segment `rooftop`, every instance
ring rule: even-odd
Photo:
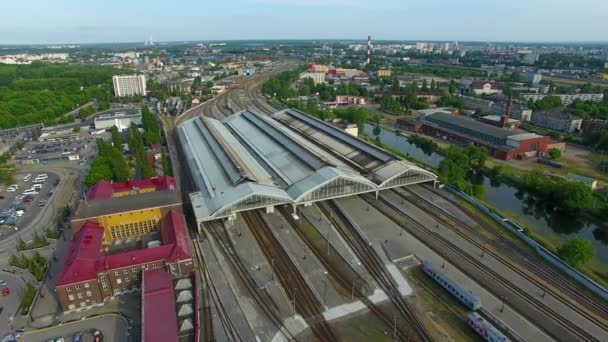
[[[141,180],[134,180],[123,182],[119,182],[115,183],[103,180],[98,182],[89,189],[86,194],[87,201],[106,199],[113,197],[118,193],[121,197],[124,193],[133,194],[137,194],[142,190],[147,190],[154,189],[154,191],[175,190],[176,186],[175,180],[171,177],[167,176],[161,176],[153,178]]]
[[[178,330],[177,313],[172,279],[169,273],[161,270],[148,270],[143,272],[142,281],[142,341],[153,342],[169,342],[178,341]]]
[[[133,211],[147,208],[166,207],[178,205],[182,202],[179,190],[167,190],[165,191],[157,191],[138,194],[136,200],[129,196],[114,197],[86,202],[81,202],[71,220],[79,220],[97,217],[116,213]]]
[[[108,254],[102,251],[104,228],[94,221],[87,221],[71,242],[63,264],[61,275],[57,281],[55,286],[62,286],[83,281],[96,279],[98,273],[114,269],[118,269],[134,265],[163,260],[170,262],[192,259],[191,249],[187,235],[187,230],[184,218],[182,214],[172,210],[164,216],[160,223],[162,245],[157,247],[140,249],[114,254]]]
[[[204,221],[229,216],[234,212],[282,204],[296,204],[375,190],[382,186],[387,186],[384,182],[413,170],[427,181],[435,179],[433,174],[406,162],[389,153],[351,135],[325,122],[294,110],[284,110],[270,117],[247,110],[230,116],[222,121],[201,117],[190,119],[179,126],[178,132],[192,177],[199,191],[190,195],[197,220]],[[394,174],[388,174],[386,170],[391,170]]]

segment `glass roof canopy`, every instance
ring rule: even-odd
[[[193,210],[199,223],[233,216],[236,212],[288,204],[295,206],[313,202],[436,180],[434,174],[404,161],[389,153],[348,134],[324,122],[297,111],[286,110],[269,117],[247,110],[235,114],[221,121],[204,117],[197,117],[184,122],[178,128],[178,134],[189,170],[198,191],[190,194]],[[290,122],[284,118],[297,118]],[[354,165],[358,163],[365,164],[365,167]],[[308,130],[307,134],[302,134],[302,129]]]

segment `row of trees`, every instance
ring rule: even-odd
[[[590,118],[608,120],[608,100],[601,102],[575,100],[574,102],[569,105],[573,112],[575,114],[583,119],[592,119]]]
[[[144,138],[142,134],[134,122],[127,132],[127,140],[131,156],[135,159],[136,174],[142,179],[149,178],[154,176],[154,171],[151,166],[147,157],[145,150]]]
[[[293,97],[297,94],[295,90],[290,85],[298,78],[299,74],[306,70],[305,66],[302,66],[293,70],[281,73],[278,75],[271,78],[263,84],[262,88],[262,92],[267,95],[271,96],[275,96],[280,99],[285,99]]]
[[[559,178],[552,177],[544,175],[542,171],[536,170],[527,173],[520,177],[520,184],[526,190],[546,202],[553,205],[555,209],[573,215],[592,208],[594,203],[594,195],[592,190],[586,185],[580,182],[574,182]]]
[[[357,107],[351,107],[343,109],[336,109],[332,110],[320,108],[316,100],[311,99],[306,102],[295,100],[291,100],[285,102],[288,107],[297,109],[322,120],[327,120],[335,118],[340,118],[352,123],[357,124],[360,130],[362,130],[364,123],[371,119],[378,121],[378,118],[373,116],[368,110]]]
[[[298,90],[298,95],[306,96],[318,94],[320,99],[326,101],[333,101],[337,95],[347,95],[369,97],[369,92],[364,86],[354,83],[340,84],[336,86],[329,84],[325,84],[323,83],[315,85],[313,80],[310,78],[305,78]]]
[[[146,146],[150,146],[154,144],[160,144],[161,138],[160,123],[155,114],[150,111],[149,107],[144,105],[142,108],[142,125],[145,131],[144,141]]]
[[[131,170],[120,148],[120,141],[118,138],[118,145],[115,141],[115,136],[113,132],[113,139],[114,147],[101,139],[96,140],[98,151],[98,156],[93,161],[85,182],[86,186],[91,186],[101,180],[121,182],[131,179]]]

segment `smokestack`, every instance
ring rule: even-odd
[[[509,95],[508,103],[505,114],[501,117],[501,127],[506,127],[508,123],[512,111],[512,107],[513,101],[512,95]]]
[[[366,63],[367,65],[370,64],[371,60],[371,54],[372,46],[371,39],[371,35],[368,35],[368,41],[367,58]]]

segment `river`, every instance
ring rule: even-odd
[[[497,209],[518,223],[531,229],[534,234],[559,245],[559,243],[572,237],[579,237],[584,238],[592,242],[596,249],[596,261],[603,264],[608,264],[608,233],[592,223],[557,214],[548,209],[539,201],[535,200],[532,196],[509,185],[493,183],[490,179],[481,175],[475,182],[484,185],[483,201],[489,205]],[[413,144],[409,143],[407,137],[382,128],[379,135],[381,142],[418,161],[437,168],[443,157],[436,153],[427,153]],[[373,137],[374,126],[370,124],[365,124],[364,131],[365,135]]]

